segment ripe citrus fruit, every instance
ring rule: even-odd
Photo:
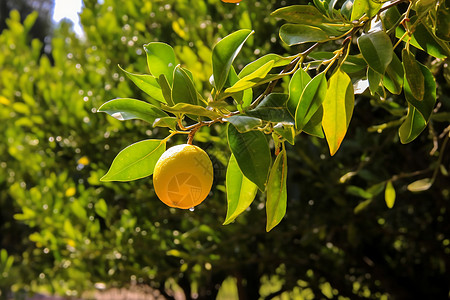
[[[213,181],[213,166],[206,152],[197,146],[186,144],[180,144],[172,147],[165,151],[156,163],[153,175],[153,182],[156,194],[160,200],[169,206],[179,208],[186,209],[191,208],[201,203],[207,196],[211,189]]]

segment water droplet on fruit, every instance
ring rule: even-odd
[[[194,207],[189,208],[190,211],[193,212],[195,210]]]

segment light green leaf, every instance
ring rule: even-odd
[[[252,117],[243,115],[236,115],[227,118],[225,119],[229,122],[241,133],[249,131],[253,129],[262,125],[262,120],[257,118]]]
[[[417,63],[419,67],[419,71],[423,75],[424,81],[424,93],[422,101],[417,100],[415,96],[411,86],[406,78],[404,79],[404,91],[406,100],[418,110],[422,115],[427,123],[433,111],[436,101],[436,83],[433,75],[429,69],[425,66],[419,63]],[[406,71],[404,76],[406,77]]]
[[[285,57],[275,54],[267,54],[248,64],[240,71],[239,75],[240,79],[254,72],[267,63],[271,61],[275,62],[274,63],[272,67],[275,68],[275,67],[284,66],[288,64],[292,61],[294,57]]]
[[[408,113],[406,119],[399,128],[399,134],[401,143],[405,144],[410,142],[414,140],[426,127],[426,121],[424,118],[416,108],[410,104],[408,104]]]
[[[418,180],[414,182],[413,182],[407,186],[407,189],[412,192],[419,192],[428,190],[433,184],[433,180],[430,178],[426,178]]]
[[[331,155],[334,155],[339,148],[344,138],[352,116],[354,105],[354,95],[353,88],[350,77],[339,68],[331,77],[329,80],[329,84],[323,104],[323,109],[324,111],[322,124],[329,147]]]
[[[376,15],[380,9],[382,5],[382,1],[364,0],[354,0],[353,5],[353,7],[351,17],[351,21],[357,20],[358,19],[365,14],[369,18],[370,18]]]
[[[96,214],[105,219],[106,219],[106,217],[108,209],[107,205],[104,199],[100,199],[95,203],[95,207],[94,207]]]
[[[365,200],[359,203],[354,209],[354,214],[358,214],[362,211],[366,209],[372,202],[372,199],[369,199]]]
[[[157,161],[166,149],[166,145],[165,141],[157,140],[145,140],[133,144],[123,149],[114,159],[111,166],[106,175],[105,175],[99,180],[104,181],[130,181],[150,176],[153,172]]]
[[[269,178],[267,186],[267,191],[266,210],[267,218],[266,231],[268,232],[276,226],[281,221],[284,216],[286,212],[287,202],[287,190],[286,186],[287,174],[287,158],[286,151],[283,149],[277,156],[270,172]]]
[[[234,85],[229,88],[225,89],[225,93],[233,93],[245,90],[253,87],[259,83],[269,72],[272,68],[274,64],[274,61],[269,61],[258,69],[254,71],[254,72],[247,75],[238,80]]]
[[[258,187],[251,181],[245,177],[241,171],[233,154],[232,154],[229,161],[226,174],[226,181],[227,203],[228,203],[227,210],[227,214],[223,225],[226,225],[230,223],[238,216],[247,209],[254,199],[256,195]]]
[[[391,180],[387,181],[385,189],[385,201],[388,208],[392,208],[394,205],[396,198],[396,192]]]
[[[255,109],[247,111],[246,114],[249,116],[272,122],[280,122],[288,124],[294,124],[294,120],[287,109],[286,104],[289,95],[281,93],[272,93],[267,95]]]
[[[260,190],[264,192],[271,162],[271,157],[268,143],[264,134],[260,131],[251,131],[243,133],[239,133],[235,127],[229,124],[228,129],[228,140],[230,148],[235,157],[241,171],[247,178],[257,185]]]
[[[292,145],[294,145],[295,141],[295,130],[294,126],[290,125],[288,125],[281,123],[277,123],[273,128],[275,132],[284,138]]]
[[[289,96],[287,104],[287,107],[293,118],[299,102],[304,89],[311,79],[307,72],[300,67],[292,76],[289,85]]]
[[[328,40],[329,38],[328,34],[320,28],[308,25],[296,24],[285,24],[281,26],[279,33],[281,40],[287,44],[287,45],[291,46],[304,43],[313,42],[323,42]]]
[[[144,45],[144,49],[147,55],[147,62],[150,73],[157,78],[164,74],[170,85],[172,85],[173,79],[174,69],[176,65],[175,58],[175,54],[173,48],[169,45],[164,43],[158,42],[154,42]]]
[[[302,130],[319,108],[324,100],[327,92],[327,83],[324,71],[314,77],[306,86],[303,90],[302,94],[298,103],[295,114],[295,124],[297,130]]]
[[[402,59],[404,70],[404,76],[406,80],[411,91],[411,95],[416,99],[420,101],[423,100],[424,95],[425,91],[425,81],[420,67],[413,54],[406,47],[402,51]]]
[[[126,98],[117,98],[109,101],[103,104],[98,110],[98,112],[104,112],[110,115],[119,120],[140,119],[145,121],[151,124],[158,118],[168,117],[168,115],[160,109],[146,102],[134,99]]]
[[[236,57],[240,51],[243,45],[248,38],[254,31],[244,29],[235,32],[227,36],[217,43],[214,47],[212,53],[212,64],[213,68],[214,84],[217,91],[221,91],[226,81],[233,62]]]
[[[169,128],[173,130],[176,130],[177,123],[178,121],[176,117],[165,117],[161,118],[156,118],[152,126],[155,127],[165,127]]]
[[[202,116],[207,117],[211,119],[215,119],[219,117],[219,114],[212,110],[208,110],[207,108],[197,105],[195,105],[184,103],[179,103],[171,107],[163,105],[161,107],[162,110],[173,113],[174,114],[186,114],[191,115]]]
[[[127,76],[129,78],[134,82],[137,87],[143,91],[153,99],[154,99],[160,102],[166,103],[165,99],[164,98],[160,87],[157,80],[154,76],[150,75],[144,75],[131,73],[123,69],[119,66],[119,67]]]
[[[195,88],[194,84],[188,73],[182,68],[179,65],[175,67],[173,76],[172,99],[175,104],[181,103],[185,103],[194,105],[198,104],[197,92]]]
[[[383,75],[387,67],[390,63],[392,59],[393,55],[393,47],[390,39],[388,35],[383,31],[375,32],[363,35],[358,38],[357,43],[363,57],[366,61],[370,67],[371,67],[377,72]]]

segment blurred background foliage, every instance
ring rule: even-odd
[[[172,45],[181,64],[192,70],[199,91],[208,91],[211,71],[211,48],[219,38],[241,28],[250,28],[256,31],[237,59],[238,68],[266,53],[292,54],[296,51],[283,46],[278,39],[278,22],[268,15],[275,9],[299,1],[243,1],[239,6],[224,4],[217,0],[128,0],[85,0],[80,17],[84,32],[82,37],[76,36],[67,22],[51,26],[48,7],[32,6],[43,1],[1,1],[0,45],[0,297],[38,292],[78,297],[100,282],[108,287],[147,284],[170,298],[170,290],[181,289],[187,298],[214,299],[222,285],[233,291],[242,299],[323,299],[444,299],[449,297],[450,264],[449,153],[438,162],[441,146],[435,152],[433,146],[443,143],[437,136],[447,127],[450,108],[448,62],[423,56],[422,62],[432,67],[438,86],[438,108],[447,114],[431,122],[429,129],[411,144],[401,146],[395,128],[369,132],[370,127],[388,121],[393,112],[362,96],[358,98],[350,130],[338,154],[330,159],[325,141],[311,137],[300,137],[288,151],[288,211],[283,221],[270,233],[265,233],[264,199],[257,199],[248,211],[230,225],[222,226],[226,211],[224,188],[225,168],[229,155],[223,126],[202,129],[196,136],[195,143],[205,149],[212,158],[215,169],[215,182],[211,197],[192,212],[168,208],[156,198],[150,178],[127,183],[103,183],[99,181],[118,152],[131,143],[148,138],[163,138],[169,133],[164,129],[154,129],[140,121],[120,122],[95,111],[101,104],[116,97],[146,98],[119,69],[119,65],[131,72],[146,73],[146,60],[142,45],[152,41],[163,41]],[[414,180],[429,177],[437,167],[439,172],[433,186],[425,192],[413,193],[405,188]],[[384,201],[384,184],[391,178],[397,193],[394,208],[388,209]],[[172,144],[186,142],[182,138],[171,140]]]

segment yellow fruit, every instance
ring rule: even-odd
[[[153,182],[156,194],[160,200],[169,206],[179,208],[186,209],[191,208],[201,203],[207,196],[211,189],[213,181],[213,166],[206,152],[196,146],[187,144],[183,144],[172,147],[163,153],[155,165],[153,176]]]

